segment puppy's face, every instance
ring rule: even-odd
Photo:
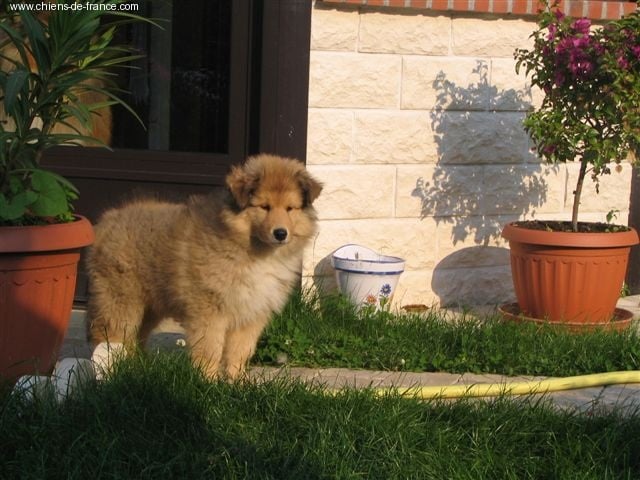
[[[267,155],[260,155],[249,159],[242,167],[234,167],[227,178],[227,184],[237,204],[250,219],[253,237],[265,244],[275,246],[287,244],[299,237],[309,237],[315,230],[315,213],[311,205],[323,187],[310,176],[301,163],[294,160]]]
[[[252,219],[253,231],[256,237],[264,243],[276,245],[289,243],[296,232],[295,226],[299,219],[303,205],[302,196],[298,190],[270,191],[260,187],[251,197],[247,212]]]

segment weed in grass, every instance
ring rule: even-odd
[[[309,294],[295,294],[281,314],[277,316],[261,338],[254,361],[259,363],[274,364],[281,357],[286,357],[290,364],[296,366],[361,368],[365,369],[493,373],[511,375],[533,375],[564,376],[620,370],[634,370],[640,368],[640,339],[635,328],[622,332],[593,332],[578,334],[533,325],[508,322],[497,316],[481,319],[465,316],[456,320],[448,319],[441,313],[433,310],[425,315],[394,314],[387,312],[360,312],[341,297],[320,297]]]
[[[400,397],[392,392],[378,399],[368,390],[345,390],[334,396],[327,395],[318,387],[310,387],[293,380],[281,378],[261,384],[247,381],[234,384],[207,381],[184,355],[137,355],[121,361],[106,382],[85,387],[77,396],[60,405],[53,402],[24,403],[19,397],[0,396],[0,478],[40,479],[255,478],[292,479],[348,478],[395,479],[428,478],[477,479],[568,478],[592,479],[613,478],[638,478],[640,474],[640,418],[636,411],[625,417],[612,412],[588,416],[553,410],[545,400],[499,398],[493,401],[424,402]]]

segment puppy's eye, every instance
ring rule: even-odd
[[[262,210],[266,211],[270,211],[271,208],[270,205],[261,205],[259,206]]]
[[[287,212],[289,212],[293,210],[295,208],[290,206],[286,208]]]

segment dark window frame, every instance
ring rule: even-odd
[[[229,152],[225,154],[144,150],[60,147],[49,150],[43,161],[44,165],[69,178],[140,181],[147,183],[176,183],[194,185],[221,186],[230,165],[240,163],[248,156],[257,153],[270,153],[293,157],[305,162],[306,156],[306,141],[311,15],[311,3],[307,0],[234,0],[232,22],[232,58],[244,60],[231,63],[233,81],[230,86]]]

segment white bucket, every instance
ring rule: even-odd
[[[405,260],[398,257],[382,255],[368,248],[358,245],[349,244],[341,247],[332,253],[331,263],[335,270],[338,287],[342,293],[349,297],[351,301],[357,305],[373,306],[379,309],[389,304],[398,282],[400,276],[404,270]]]

